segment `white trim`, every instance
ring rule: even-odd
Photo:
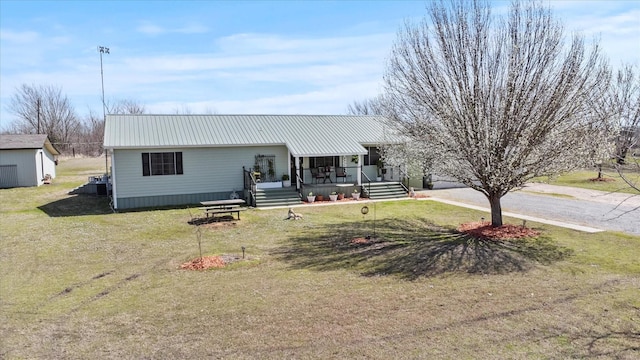
[[[111,155],[111,190],[113,202],[114,209],[118,208],[117,202],[117,198],[116,183],[117,185],[116,176],[116,172],[114,151],[113,149],[109,151]]]
[[[362,172],[362,168],[363,156],[359,154],[358,155],[357,176],[357,184],[358,186],[362,185],[362,178],[361,176]]]

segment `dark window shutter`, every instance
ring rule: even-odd
[[[182,152],[176,152],[175,154],[175,158],[176,174],[183,174],[183,173]]]
[[[142,153],[142,164],[143,176],[150,176],[150,170],[149,153]]]

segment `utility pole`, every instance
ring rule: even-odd
[[[37,116],[37,134],[40,134],[40,126],[41,122],[40,118],[40,114],[41,100],[39,94],[36,102]]]
[[[105,54],[109,54],[110,52],[109,48],[107,47],[102,46],[98,46],[98,51],[100,54],[101,77],[102,93],[103,116],[103,119],[106,120],[106,106],[104,94],[104,85],[103,66],[103,62],[102,55]]]
[[[103,124],[106,123],[106,106],[104,94],[104,85],[103,66],[103,62],[102,58],[103,54],[109,54],[109,48],[107,47],[102,46],[98,46],[98,51],[100,55],[101,78],[102,92],[103,117]],[[108,166],[108,155],[106,149],[105,150],[105,172],[108,176],[109,173]]]

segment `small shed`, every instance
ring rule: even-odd
[[[56,156],[60,154],[58,150],[53,146],[45,134],[30,134],[28,135],[0,135],[0,188],[5,188],[39,186],[56,177]]]

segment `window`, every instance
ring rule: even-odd
[[[310,168],[332,166],[338,166],[339,164],[339,158],[337,157],[311,157],[310,160]]]
[[[170,175],[183,174],[182,152],[166,152],[162,153],[142,153],[142,162],[143,176],[160,175]]]
[[[376,165],[380,158],[380,155],[378,151],[377,147],[366,147],[368,153],[364,155],[364,161],[363,165]]]

